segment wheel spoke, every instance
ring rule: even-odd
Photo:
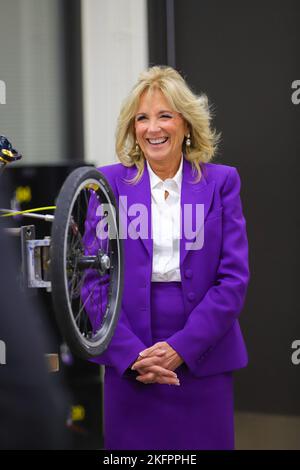
[[[83,310],[85,309],[86,305],[90,299],[94,292],[96,287],[97,287],[97,283],[95,281],[94,285],[87,298],[84,302],[77,315],[75,318],[75,322],[77,323],[77,320],[80,315],[81,315]]]
[[[115,214],[109,214],[117,206],[112,192],[103,175],[93,168],[86,167],[77,169],[69,175],[57,199],[56,220],[56,231],[51,242],[51,250],[58,255],[51,257],[51,270],[54,265],[51,279],[53,284],[53,296],[61,297],[55,304],[58,322],[63,334],[78,352],[82,351],[83,357],[99,355],[107,346],[108,339],[111,335],[111,330],[115,328],[120,302],[120,286],[119,282],[121,274],[117,271],[121,269],[118,253],[119,241],[111,238],[116,225]],[[107,231],[107,236],[102,237],[96,233],[98,220],[102,220],[97,215],[86,222],[87,214],[97,209],[98,204],[108,210]],[[91,265],[85,256],[99,257],[104,255],[108,256],[110,260],[110,266],[103,274],[95,259],[91,257]],[[62,285],[66,286],[63,294],[61,289]]]

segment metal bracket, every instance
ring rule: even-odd
[[[49,268],[50,266],[50,247],[51,237],[45,237],[44,239],[40,240],[35,239],[35,225],[29,225],[16,228],[7,228],[6,232],[14,236],[20,236],[21,240],[21,244],[22,266],[21,270],[22,274],[22,285],[23,289],[30,288],[46,288],[48,292],[51,292],[51,284]]]
[[[46,237],[42,240],[35,240],[35,225],[30,225],[28,226],[22,226],[20,229],[21,242],[22,258],[23,286],[26,288],[45,288],[49,291],[51,291],[51,283],[49,277],[49,258],[50,237]]]
[[[51,289],[51,282],[49,279],[48,269],[49,267],[49,257],[50,237],[42,240],[36,240],[34,239],[26,240],[27,262],[28,287],[35,288],[46,288],[47,290]]]

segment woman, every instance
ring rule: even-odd
[[[240,180],[236,169],[230,166],[210,163],[215,151],[218,137],[210,126],[210,115],[206,97],[196,97],[181,76],[172,68],[155,66],[144,72],[123,105],[119,117],[116,138],[116,149],[121,163],[99,168],[110,184],[129,223],[128,236],[124,239],[125,263],[124,289],[120,319],[109,347],[95,362],[105,365],[104,406],[105,445],[106,449],[234,449],[233,404],[233,384],[232,371],[247,366],[247,354],[237,318],[243,307],[249,278],[247,233],[239,195]],[[97,200],[89,204],[85,238],[86,243],[95,238]],[[95,295],[89,311],[96,316],[100,299]],[[138,224],[132,215],[137,208],[142,212],[146,209]],[[86,292],[98,279],[87,278],[85,284]]]

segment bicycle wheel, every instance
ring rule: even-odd
[[[52,227],[50,253],[52,294],[53,301],[57,322],[61,332],[72,352],[84,359],[96,356],[102,353],[109,344],[115,328],[121,303],[123,280],[123,259],[122,244],[119,234],[119,214],[114,195],[104,176],[96,168],[86,167],[80,167],[70,174],[61,189],[56,204],[55,216]]]

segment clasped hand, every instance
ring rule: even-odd
[[[177,374],[173,371],[184,362],[178,353],[166,342],[158,342],[151,347],[141,351],[138,358],[131,367],[132,370],[136,370],[139,374],[136,379],[137,380],[145,384],[152,383],[180,385]]]

